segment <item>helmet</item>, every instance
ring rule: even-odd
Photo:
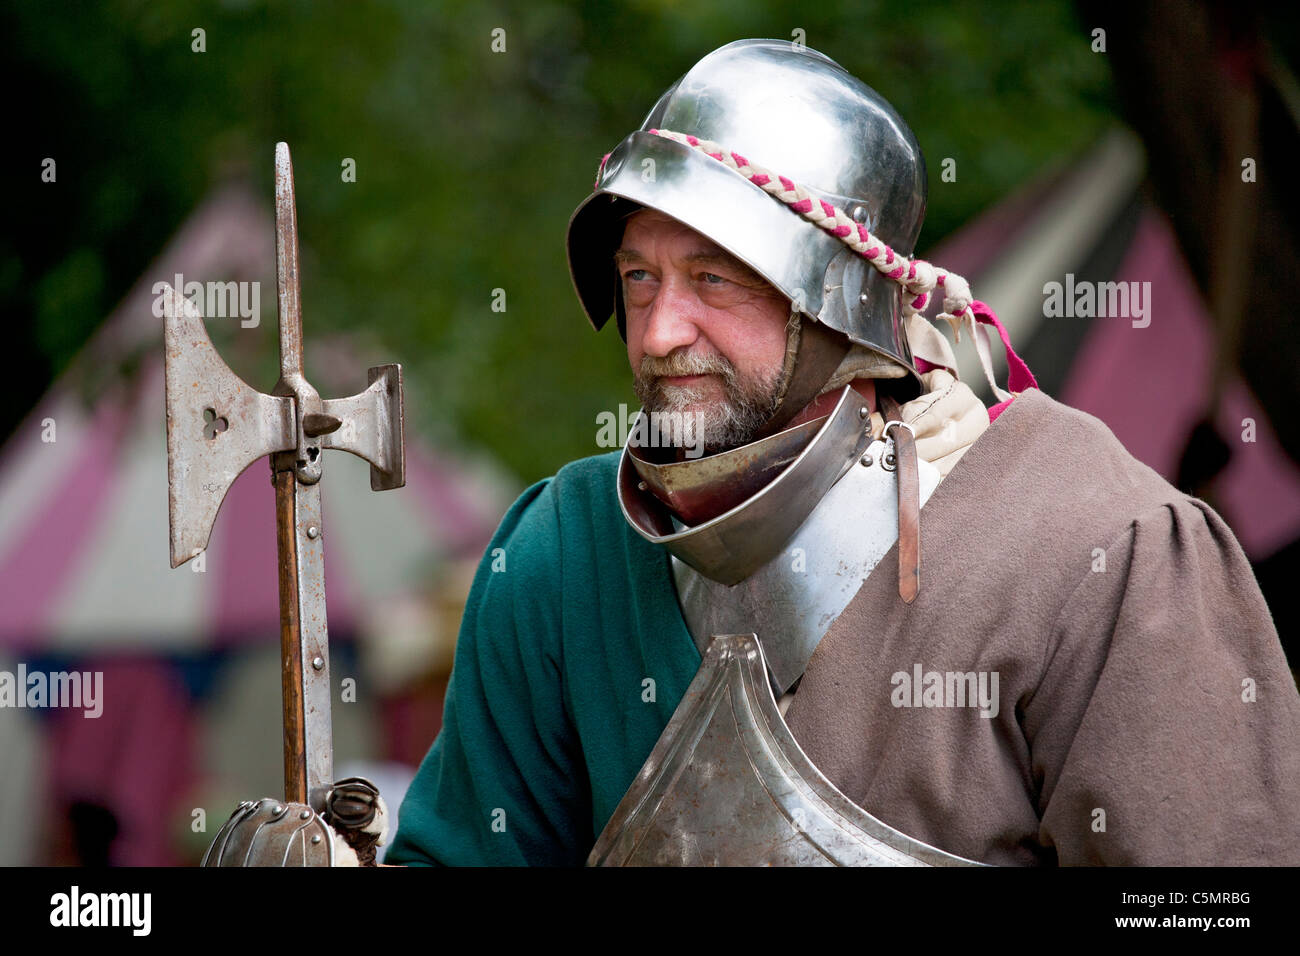
[[[926,203],[926,172],[921,150],[908,126],[882,97],[826,56],[790,41],[749,39],[733,42],[705,56],[661,96],[639,129],[622,141],[602,162],[594,192],[577,208],[569,223],[567,245],[570,270],[577,294],[594,328],[600,329],[616,311],[621,335],[626,335],[619,280],[611,258],[621,240],[624,218],[638,207],[650,207],[678,220],[740,259],[786,296],[806,320],[799,348],[829,338],[840,342],[838,354],[818,366],[816,387],[799,404],[815,396],[852,342],[876,351],[919,380],[904,330],[901,288],[833,235],[790,210],[741,173],[659,130],[712,141],[803,186],[812,198],[838,207],[901,255],[910,255],[921,227]]]

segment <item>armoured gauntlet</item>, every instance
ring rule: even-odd
[[[387,839],[387,808],[378,790],[368,779],[353,777],[334,783],[326,794],[322,811],[318,813],[307,805],[270,798],[242,802],[216,836],[204,857],[201,866],[375,866],[376,851]]]

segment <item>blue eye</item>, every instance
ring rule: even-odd
[[[707,284],[721,284],[727,281],[725,278],[711,273],[704,273],[703,276]]]
[[[642,269],[634,269],[624,273],[623,279],[634,281],[640,281],[646,274],[646,270]]]

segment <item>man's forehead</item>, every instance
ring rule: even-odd
[[[618,258],[627,258],[644,254],[635,241],[636,235],[632,237],[634,241],[629,243],[627,234],[635,229],[651,228],[685,232],[690,237],[690,246],[686,253],[688,258],[708,258],[733,260],[740,264],[732,255],[707,237],[695,231],[685,224],[656,210],[643,209],[628,217],[623,239],[616,254]]]

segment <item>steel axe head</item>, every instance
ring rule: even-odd
[[[293,397],[262,394],[247,384],[226,365],[211,342],[197,307],[178,291],[167,285],[163,290],[170,544],[170,563],[174,569],[206,549],[214,521],[229,488],[241,472],[264,455],[299,448]],[[368,389],[346,398],[324,400],[321,412],[304,416],[303,430],[323,448],[341,449],[369,461],[372,490],[391,490],[405,485],[404,410],[401,365],[389,364],[368,369]]]

